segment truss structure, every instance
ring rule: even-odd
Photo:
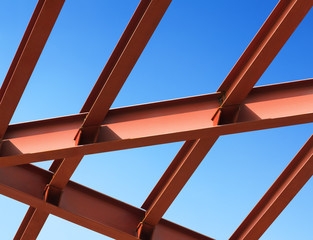
[[[39,0],[0,90],[0,135],[1,139],[0,160],[0,193],[30,206],[15,236],[16,240],[36,239],[49,214],[52,214],[115,239],[156,239],[205,240],[210,238],[163,219],[162,217],[220,135],[237,133],[313,122],[313,79],[304,80],[259,87],[253,87],[311,8],[313,0],[281,0],[270,15],[219,88],[217,93],[115,109],[109,109],[171,2],[170,0],[141,0],[131,19],[80,112],[74,115],[10,125],[10,121],[62,7],[65,0]],[[71,177],[84,155],[173,142],[186,141],[140,209],[129,205],[70,181]],[[243,239],[259,239],[313,174],[313,135],[290,163],[230,238],[234,240]],[[30,163],[55,159],[49,171],[36,167]]]

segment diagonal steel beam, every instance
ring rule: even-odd
[[[70,181],[65,188],[58,206],[45,202],[42,198],[45,186],[47,185],[52,177],[52,173],[31,165],[25,165],[0,169],[0,193],[36,208],[57,216],[115,239],[133,240],[138,239],[135,235],[137,225],[144,213],[144,211],[114,199],[78,184]],[[191,240],[212,240],[210,238],[162,219],[158,225],[155,234],[152,239],[174,239]]]
[[[273,60],[311,8],[313,2],[305,0],[280,0],[275,8],[263,25],[247,48],[219,88],[218,91],[223,93],[222,106],[240,105],[245,98]]]
[[[84,114],[19,124],[10,126],[3,141],[0,153],[0,167],[68,157],[72,156],[119,150],[165,143],[189,140],[256,130],[313,122],[313,87],[312,80],[300,81],[255,88],[244,102],[239,112],[238,121],[235,123],[215,126],[208,116],[212,116],[218,105],[216,98],[217,94],[207,95],[129,107],[111,110],[102,125],[97,143],[76,146],[73,137],[84,118]]]
[[[230,238],[230,240],[242,240],[259,239],[267,229],[296,195],[311,177],[313,173],[313,134],[306,143],[273,184],[237,229]]]
[[[165,213],[182,189],[204,158],[210,149],[214,144],[218,138],[213,136],[208,139],[191,140],[186,142],[182,147],[174,159],[153,190],[149,195],[142,208],[146,209],[145,218],[141,221],[138,234],[140,237],[145,236],[150,236],[154,229]]]
[[[64,159],[61,164],[57,171],[53,175],[51,181],[47,184],[45,192],[45,200],[49,202],[58,202],[61,196],[63,190],[72,175],[83,157],[77,156],[79,157],[73,157]],[[34,208],[30,206],[15,236],[14,240],[27,239],[27,240],[36,239],[40,232],[48,217],[49,213],[43,210]]]
[[[120,44],[125,46],[124,47],[110,72],[105,71],[107,77],[104,82],[104,84],[96,99],[92,105],[81,127],[81,130],[77,137],[78,144],[93,141],[97,138],[98,130],[101,123],[103,121],[120,90],[137,61],[152,35],[162,18],[170,4],[172,0],[151,0],[145,11],[139,21],[137,19],[137,25],[133,32],[129,31],[125,32],[130,35],[124,38],[128,38],[127,44]]]
[[[80,112],[89,112],[92,106],[95,102],[101,91],[101,90],[105,85],[111,73],[126,47],[139,23],[147,9],[151,1],[152,0],[141,0],[134,13],[131,19],[114,49],[112,53],[100,75],[97,81],[89,95]]]
[[[20,44],[7,74],[0,90],[0,139],[2,139],[4,135],[15,110],[34,69],[52,29],[63,6],[64,0],[40,0],[37,5],[31,18]]]
[[[27,212],[16,234],[14,238],[14,240],[35,240],[38,236],[45,222],[48,217],[49,213],[45,212],[46,211],[35,209],[37,208],[30,207]]]
[[[45,200],[50,203],[57,205],[61,197],[63,190],[83,157],[84,156],[75,156],[64,159],[61,164],[57,170],[52,176],[50,182],[46,185],[44,195],[45,193]],[[45,210],[41,209],[37,209],[31,206],[30,206],[16,234],[14,240],[29,240],[36,239],[39,234],[49,215]]]

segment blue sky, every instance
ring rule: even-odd
[[[277,0],[232,1],[228,0],[213,1],[203,0],[174,0],[154,34],[114,103],[112,107],[118,107],[215,92],[233,66],[277,3]],[[216,239],[227,239],[234,231],[313,132],[313,123],[295,126],[245,133],[220,137],[214,146],[164,217],[170,220]],[[45,47],[14,116],[11,123],[22,122],[78,113],[139,2],[138,0],[93,0],[89,1],[75,0],[67,0]],[[130,204],[140,207],[183,143],[173,143],[164,145],[86,156],[73,176],[73,180]],[[313,50],[313,14],[312,9],[256,85],[263,85],[312,78],[313,74],[312,54]],[[3,81],[36,4],[36,0],[2,0],[0,11],[0,84]],[[264,235],[261,239],[312,239],[313,206],[313,183],[311,179],[286,209]],[[103,236],[50,215],[38,238],[42,240],[57,239],[108,239]],[[12,239],[28,207],[13,200],[0,195],[0,239]],[[50,165],[46,162],[37,164],[46,168]]]

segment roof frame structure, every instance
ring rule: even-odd
[[[30,206],[16,234],[14,239],[36,239],[50,213],[115,239],[212,239],[162,219],[164,214],[218,138],[223,135],[313,122],[313,79],[304,80],[253,88],[256,83],[313,5],[313,1],[301,0],[280,0],[278,4],[219,88],[216,93],[205,95],[110,110],[112,104],[170,4],[171,0],[141,0],[136,10],[79,114],[75,115],[11,125],[9,123],[58,16],[65,0],[39,0],[0,91],[0,193]],[[131,206],[70,181],[72,175],[81,161],[84,155],[173,142],[186,141],[140,209]],[[229,239],[258,239],[267,229],[313,174],[313,138],[311,137],[256,206]],[[29,163],[55,159],[48,172]],[[79,199],[80,206],[77,206],[75,199]],[[119,216],[112,220],[109,215]],[[189,121],[196,116],[197,121]]]

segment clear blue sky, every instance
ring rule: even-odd
[[[215,92],[276,4],[278,0],[243,0],[239,1],[223,0],[216,1],[202,0],[174,0],[113,105],[117,107],[203,94]],[[166,214],[165,218],[204,234],[217,239],[228,239],[234,231],[313,132],[313,123],[295,126],[226,136],[220,138]],[[12,121],[15,123],[78,113],[140,0],[67,0],[30,80]],[[73,180],[139,208],[183,143],[173,143],[164,145],[86,156],[73,176]],[[313,74],[313,12],[311,11],[301,24],[257,84],[262,85],[311,78]],[[36,4],[36,0],[2,0],[0,11],[0,84],[3,81]],[[313,239],[313,183],[311,179],[261,239],[287,240],[296,239]],[[39,236],[40,240],[61,239],[109,239],[51,215]],[[25,205],[0,195],[0,239],[12,239],[28,207]],[[50,165],[46,163],[37,164],[45,168]]]

